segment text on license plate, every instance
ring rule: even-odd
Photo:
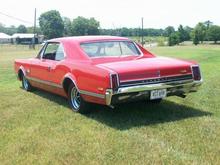
[[[150,93],[150,98],[151,100],[156,99],[158,99],[166,97],[167,93],[167,90],[165,89],[159,89],[157,90],[152,90]]]

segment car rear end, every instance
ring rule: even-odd
[[[199,65],[191,65],[189,71],[182,69],[182,71],[187,72],[180,75],[171,75],[161,76],[159,72],[157,77],[139,79],[135,80],[122,80],[127,76],[123,76],[117,73],[111,74],[110,77],[111,86],[108,90],[107,88],[105,96],[107,106],[108,105],[112,105],[124,102],[140,100],[153,100],[162,99],[169,96],[174,96],[185,97],[188,93],[197,91],[199,86],[202,84],[202,79],[200,71]],[[164,72],[161,69],[160,72]]]

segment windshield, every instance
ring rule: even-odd
[[[102,41],[104,42],[99,42],[83,43],[82,42],[81,47],[89,57],[100,57],[117,56],[134,55],[139,55],[141,54],[134,43],[130,41]]]

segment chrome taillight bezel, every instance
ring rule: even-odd
[[[112,90],[113,88],[113,91],[116,91],[118,89],[120,84],[119,83],[119,78],[118,74],[114,73],[113,73],[111,74],[110,75],[110,85]],[[115,81],[113,82],[114,79],[116,79],[116,83]]]
[[[201,81],[202,79],[201,71],[199,65],[191,65],[191,69],[192,75],[194,81]],[[198,69],[195,71],[199,73],[197,74],[199,75],[195,75],[195,72],[194,68]],[[198,78],[197,79],[197,77],[198,77]]]

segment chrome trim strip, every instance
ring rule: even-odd
[[[33,81],[44,84],[55,87],[59,88],[63,88],[63,86],[62,85],[47,81],[38,79],[36,78],[31,77],[27,76],[26,77],[27,79]]]
[[[124,80],[120,81],[120,83],[123,83],[135,81],[140,81],[151,80],[152,78],[152,80],[156,79],[169,78],[178,77],[189,76],[193,74],[191,73],[187,73],[189,74],[186,74],[182,75],[184,74],[179,75],[169,76],[159,76],[150,78],[146,78],[134,80],[126,80],[122,81]],[[192,78],[191,80],[193,80]]]
[[[133,92],[138,92],[148,90],[153,90],[158,89],[169,88],[181,86],[194,85],[200,85],[200,83],[198,82],[193,81],[189,80],[191,81],[183,81],[168,83],[155,84],[147,85],[134,86],[128,87],[123,87],[118,89],[117,93],[114,94],[128,93]]]
[[[104,94],[100,94],[96,93],[83,90],[79,90],[80,94],[88,95],[91,96],[103,99],[105,98],[105,95]]]
[[[131,86],[144,85],[160,84],[168,83],[179,82],[183,82],[187,81],[185,82],[192,81],[190,82],[195,81],[192,78],[184,79],[183,75],[184,76],[183,74],[181,78],[181,76],[176,76],[178,78],[174,79],[170,79],[169,81],[169,78],[174,78],[175,76],[173,77],[158,77],[150,79],[136,80],[139,81],[145,81],[152,80],[152,82],[147,82],[149,83],[144,82],[134,83],[132,85],[132,81],[124,81],[120,83],[124,83],[119,86],[124,87],[125,87],[129,85]],[[167,78],[167,80],[164,80],[166,82],[163,82],[163,80],[154,81],[154,80],[161,79],[165,79],[163,78]],[[192,74],[186,74],[188,75],[184,75],[187,76],[192,76]],[[131,83],[129,84],[123,84],[125,83]],[[182,80],[179,79],[182,78]]]
[[[35,78],[31,78],[33,77],[26,76],[27,79],[33,81],[44,84],[59,88],[63,88],[63,86],[58,84],[43,80],[42,80]],[[77,88],[81,95],[82,94],[87,95],[103,99],[105,98],[105,95],[104,94],[100,94],[96,93],[83,90],[80,90]],[[74,81],[73,82],[74,84]]]

